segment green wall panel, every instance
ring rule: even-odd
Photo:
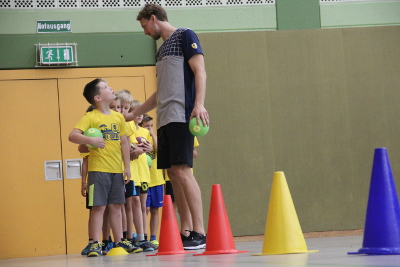
[[[374,148],[387,147],[396,183],[400,184],[400,126],[398,122],[400,90],[400,56],[397,45],[400,41],[400,26],[382,27],[335,29],[225,33],[199,33],[205,55],[208,81],[206,107],[210,113],[211,125],[209,133],[199,139],[199,158],[195,159],[194,172],[203,191],[205,216],[208,215],[209,203],[212,184],[221,184],[232,230],[234,235],[256,235],[264,233],[273,173],[277,171],[284,171],[303,232],[356,229],[362,229],[364,226]],[[225,43],[223,50],[219,44]]]
[[[107,10],[99,9],[93,9],[85,10],[81,9],[79,10],[54,10],[48,11],[38,10],[34,11],[26,10],[22,11],[8,10],[0,10],[0,34],[36,34],[36,20],[70,20],[72,25],[72,33],[79,33],[138,32],[143,32],[138,21],[136,21],[136,17],[140,9],[111,9]],[[233,31],[256,30],[276,30],[276,13],[274,5],[256,5],[258,6],[234,7],[211,7],[189,8],[166,8],[170,23],[177,27],[189,27],[196,31]]]
[[[0,35],[0,47],[2,48],[0,52],[0,69],[34,68],[36,61],[35,50],[36,52],[35,44],[42,43],[77,43],[77,50],[79,67],[94,67],[117,66],[142,66],[155,65],[155,43],[151,38],[139,33],[118,33],[114,34],[111,33],[107,34],[46,34],[24,35]]]
[[[321,28],[342,27],[362,26],[383,25],[389,25],[400,24],[400,1],[376,1],[374,2],[360,2],[338,3],[326,3],[320,5],[321,23]]]
[[[295,0],[276,0],[277,20],[277,26],[278,30],[308,29],[320,28],[319,0],[301,0],[303,1]]]

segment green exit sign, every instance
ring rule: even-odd
[[[74,57],[73,48],[72,46],[55,46],[51,47],[41,47],[40,55],[41,57],[41,63],[44,64],[66,64],[70,63],[74,61]]]

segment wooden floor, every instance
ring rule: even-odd
[[[83,267],[89,266],[104,267],[108,266],[119,267],[201,267],[205,266],[226,267],[232,267],[265,266],[272,267],[295,266],[314,266],[367,267],[400,266],[400,255],[388,255],[384,256],[368,255],[348,255],[348,252],[356,252],[361,248],[363,240],[362,231],[357,230],[355,231],[345,231],[313,233],[305,234],[306,238],[307,247],[309,251],[318,250],[317,252],[291,254],[255,256],[252,254],[260,254],[263,250],[263,237],[259,236],[234,238],[235,242],[235,248],[239,251],[247,251],[244,253],[224,254],[201,256],[193,256],[193,254],[180,254],[164,256],[157,256],[149,257],[149,255],[153,255],[157,252],[151,252],[143,253],[92,258],[80,255],[71,255],[5,260],[0,260],[0,266],[14,267],[49,266],[66,266]],[[195,254],[201,254],[205,250],[198,250]]]

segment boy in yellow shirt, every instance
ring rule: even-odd
[[[121,205],[125,203],[124,194],[124,176],[130,181],[129,148],[129,144],[126,137],[126,124],[123,115],[110,109],[109,105],[115,98],[114,92],[103,79],[95,79],[87,84],[84,89],[83,95],[90,104],[96,107],[92,112],[86,113],[71,132],[69,136],[69,141],[78,144],[91,144],[97,148],[90,149],[90,154],[88,164],[88,183],[89,205],[93,207],[90,216],[90,228],[92,232],[93,242],[89,250],[88,257],[99,256],[102,254],[102,243],[99,242],[103,221],[103,216],[106,206],[109,208],[110,222],[116,244],[116,247],[122,247],[128,252],[132,252],[135,248],[130,242],[122,238]],[[96,128],[102,131],[103,137],[88,137],[83,134],[88,128]],[[121,160],[124,164],[124,168],[121,167]]]
[[[152,159],[152,163],[150,169],[150,181],[148,190],[148,194],[146,204],[146,213],[151,213],[150,222],[150,242],[156,246],[160,245],[157,239],[157,233],[159,225],[159,208],[163,207],[163,199],[164,191],[163,189],[165,182],[163,174],[163,170],[157,168],[157,137],[154,132],[153,127],[153,118],[144,113],[142,121],[139,125],[146,129],[150,132],[150,139],[149,141],[152,145],[154,149],[146,154]]]
[[[146,204],[148,192],[148,188],[150,181],[150,171],[148,165],[147,157],[146,153],[142,153],[138,158],[138,164],[139,174],[141,185],[139,190],[140,194],[140,204],[142,213],[143,225],[143,230],[144,234],[143,237],[138,235],[138,241],[137,245],[143,248],[144,251],[150,251],[159,248],[148,241],[146,232],[147,224],[147,219]],[[137,145],[142,148],[144,152],[151,152],[154,149],[148,140],[151,138],[150,133],[147,129],[140,127],[139,125],[142,121],[144,115],[140,115],[133,119],[133,127],[135,136],[141,138],[146,139],[142,141]],[[141,104],[139,101],[135,100],[132,103],[131,108],[132,110],[140,106]]]

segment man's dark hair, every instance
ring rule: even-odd
[[[140,21],[143,18],[147,20],[150,20],[150,18],[153,14],[158,20],[163,21],[168,21],[167,14],[164,8],[156,4],[146,4],[139,13],[136,19],[136,20]]]
[[[84,88],[83,95],[88,102],[92,105],[95,106],[95,104],[94,97],[99,94],[100,89],[99,84],[100,82],[104,82],[104,80],[102,79],[96,79],[86,84],[86,86]]]

